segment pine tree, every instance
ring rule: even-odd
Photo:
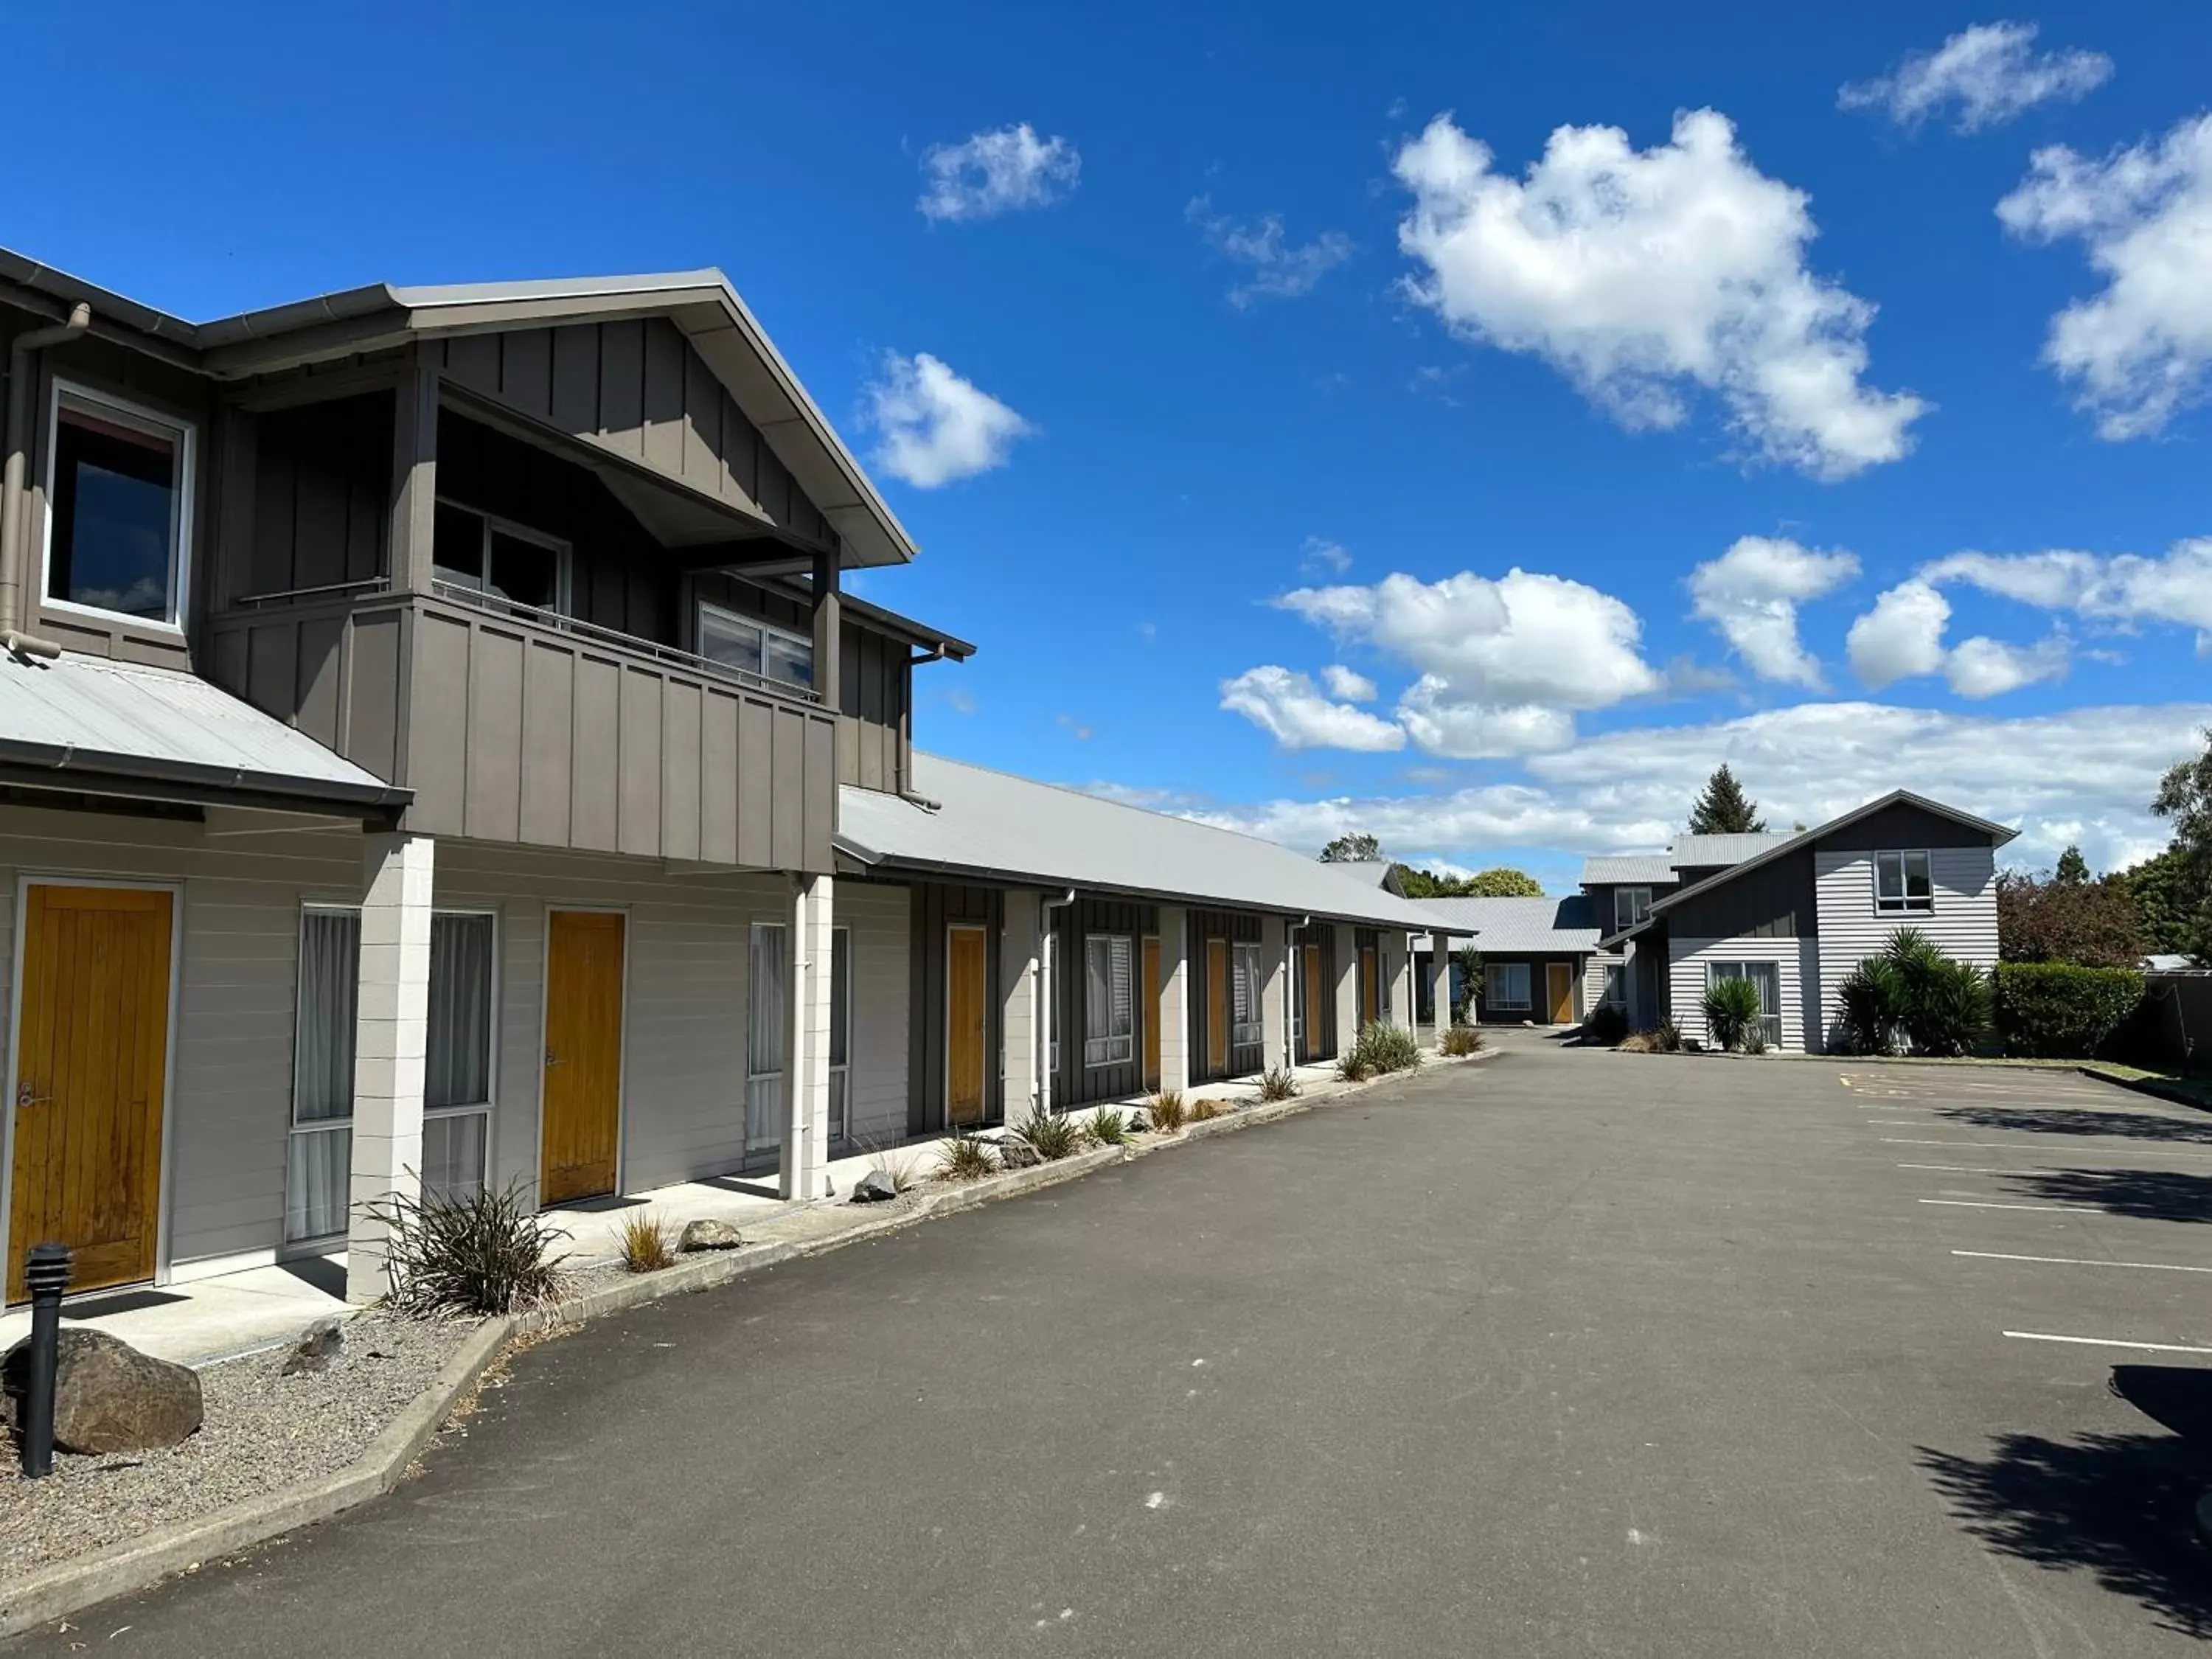
[[[1728,765],[1723,763],[1714,772],[1692,808],[1687,832],[1693,835],[1762,833],[1767,827],[1758,813],[1757,804],[1747,798]]]
[[[2090,878],[2090,872],[2086,860],[2078,845],[2069,845],[2062,853],[2057,861],[2055,875],[2057,883],[2071,885],[2085,884]]]

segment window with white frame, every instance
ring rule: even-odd
[[[812,687],[814,646],[811,638],[702,602],[698,605],[696,633],[697,654],[713,662],[765,678],[802,687]]]
[[[1652,894],[1650,886],[1620,886],[1613,889],[1613,925],[1616,931],[1640,924],[1648,919]]]
[[[1601,1005],[1620,1006],[1625,1003],[1626,998],[1624,968],[1620,965],[1607,965],[1603,969],[1602,988],[1600,999]]]
[[[1930,854],[1923,850],[1877,852],[1875,855],[1876,911],[1888,913],[1934,910]]]
[[[1779,966],[1772,961],[1755,962],[1708,962],[1705,982],[1709,990],[1724,980],[1734,978],[1747,979],[1759,988],[1762,1014],[1762,1029],[1767,1048],[1778,1048],[1782,1042],[1782,1024],[1779,1003]]]
[[[52,602],[173,626],[183,625],[191,551],[191,483],[195,430],[191,425],[58,380],[50,415],[44,595]]]
[[[361,920],[356,907],[309,906],[302,911],[295,1024],[295,1090],[288,1160],[287,1241],[293,1243],[335,1237],[347,1231]],[[495,926],[490,913],[436,912],[432,920],[425,1062],[423,1146],[419,1171],[424,1195],[465,1200],[481,1191],[486,1180],[493,1094],[493,1027]]]
[[[1127,936],[1087,935],[1085,943],[1085,1064],[1088,1068],[1128,1063],[1134,1054],[1134,1005],[1132,940]]]
[[[1526,1011],[1532,1006],[1530,964],[1524,963],[1484,963],[1486,1005],[1493,1011]]]
[[[789,1033],[788,929],[783,923],[753,922],[750,939],[745,1116],[745,1146],[749,1152],[780,1146],[782,1121],[782,1084]]]
[[[1233,1046],[1257,1046],[1262,1040],[1261,947],[1256,944],[1238,943],[1233,946],[1232,985],[1232,1024],[1231,1041]]]
[[[434,538],[434,575],[439,581],[521,605],[562,614],[568,611],[568,544],[546,533],[441,498],[436,502]]]

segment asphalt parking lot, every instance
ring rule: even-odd
[[[2063,1073],[1584,1054],[1522,1034],[1486,1066],[1438,1073],[1337,1106],[611,1321],[535,1348],[419,1479],[377,1506],[8,1649],[181,1654],[598,1653],[1963,1655],[2184,1653],[2212,1632],[2212,1563],[2189,1526],[2212,1462],[2184,1431],[2212,1416],[2212,1118]]]

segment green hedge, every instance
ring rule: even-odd
[[[2039,1058],[2092,1058],[2141,1002],[2145,993],[2145,976],[2135,971],[2045,963],[2000,963],[1996,971],[1996,1018],[2004,1051],[2010,1055]]]

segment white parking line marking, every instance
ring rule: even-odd
[[[2185,1152],[2168,1150],[2083,1146],[2076,1143],[1992,1142],[1882,1137],[1880,1144],[2005,1150],[2089,1155],[2095,1158],[2129,1157],[2203,1159],[2212,1157],[2212,1152]],[[1917,1125],[1901,1125],[1894,1127],[1923,1127]]]
[[[2083,1346],[2092,1346],[2146,1352],[2212,1354],[2212,1347],[2135,1341],[2070,1335],[2033,1333],[2007,1330],[2002,1334],[2011,1339]]]
[[[1950,1252],[1953,1256],[2051,1265],[2063,1265],[2212,1273],[2212,1267],[2180,1264],[2047,1257],[2033,1255],[1954,1249]]]
[[[1895,1167],[1903,1170],[1938,1172],[1965,1173],[1994,1176],[2033,1174],[2039,1172],[2027,1170],[1911,1163],[1899,1163]]]
[[[2094,1206],[2021,1205],[1947,1199],[1923,1199],[1916,1200],[1923,1205],[1998,1210],[2096,1214],[2103,1212]]]

